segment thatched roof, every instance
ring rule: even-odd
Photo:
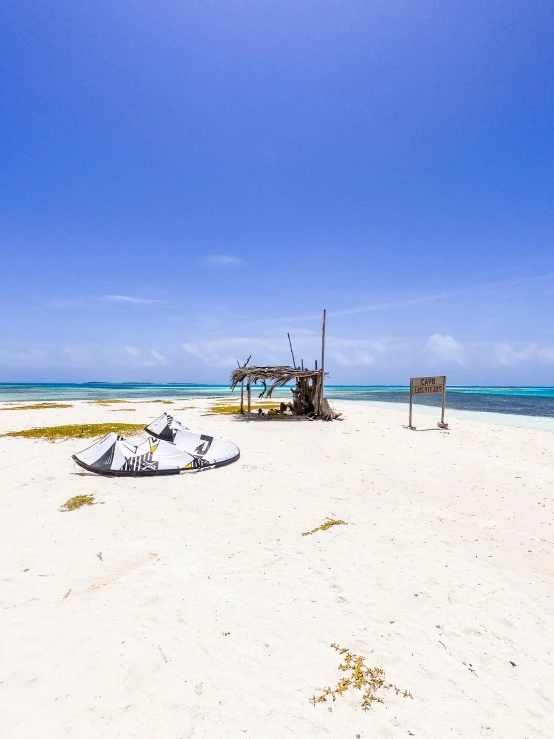
[[[232,373],[231,378],[231,389],[233,389],[244,380],[250,377],[252,383],[264,382],[262,383],[271,382],[271,387],[266,393],[269,398],[273,390],[277,387],[282,386],[296,379],[307,379],[321,377],[321,370],[304,370],[287,366],[272,366],[266,367],[244,366],[235,369]]]

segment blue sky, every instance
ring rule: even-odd
[[[474,384],[554,384],[554,4],[548,1],[310,0],[193,0],[98,0],[93,3],[27,0],[0,5],[0,203],[1,289],[0,381],[225,381],[237,359],[266,363],[288,362],[287,330],[292,334],[296,356],[312,363],[319,353],[320,310],[328,309],[328,365],[333,383],[396,384],[421,373],[447,373],[450,382]]]

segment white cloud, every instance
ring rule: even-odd
[[[86,364],[90,363],[91,356],[91,352],[88,347],[76,346],[64,346],[61,350],[66,357],[73,363],[77,365]]]
[[[396,299],[350,309],[329,312],[328,317],[339,317],[381,311],[387,311],[430,302],[433,302],[449,298],[451,294],[445,292],[434,294]]]
[[[252,354],[252,363],[285,364],[290,357],[287,341],[278,342],[273,339],[264,339],[248,337],[236,337],[232,338],[219,339],[196,343],[188,342],[182,345],[183,349],[189,354],[198,358],[206,365],[216,367],[226,367],[230,369],[236,366],[237,361],[243,362]]]
[[[0,365],[14,367],[42,367],[51,364],[53,358],[50,352],[41,347],[22,347],[4,346],[0,348]]]
[[[427,348],[434,358],[448,362],[454,362],[461,365],[465,364],[466,357],[464,349],[460,343],[450,335],[435,334],[428,339]]]
[[[372,304],[360,306],[356,308],[333,311],[328,311],[328,317],[336,317],[392,310],[422,304],[447,300],[452,301],[456,299],[471,300],[485,295],[489,298],[493,295],[506,297],[507,291],[517,292],[545,282],[550,290],[554,273],[546,273],[507,280],[503,280],[473,284],[450,290],[421,295],[394,295]],[[311,318],[309,315],[301,318]]]
[[[526,359],[529,355],[530,347],[527,347],[523,350],[516,350],[513,346],[505,342],[497,344],[493,347],[492,356],[496,358],[496,363],[505,366],[513,366]]]
[[[554,363],[554,347],[548,346],[539,346],[535,343],[524,344],[520,342],[512,344],[506,342],[502,342],[493,345],[490,350],[490,354],[497,365],[512,367],[527,362],[532,362],[550,365]]]
[[[169,364],[167,359],[161,353],[154,349],[140,349],[132,345],[127,345],[123,347],[105,346],[101,348],[101,353],[105,360],[113,365],[120,366],[131,366],[144,367],[165,366]]]
[[[326,345],[326,356],[329,362],[345,367],[366,366],[370,366],[376,363],[375,355],[383,355],[386,351],[383,341],[374,341],[359,339],[341,339],[337,337],[329,336]],[[314,349],[317,354],[320,348],[320,341],[318,336],[314,343]]]
[[[243,263],[242,259],[238,257],[229,255],[219,254],[221,255],[210,255],[206,257],[202,260],[202,264],[208,266],[217,267],[236,266]]]
[[[141,349],[133,345],[117,346],[93,344],[57,345],[50,344],[44,345],[32,345],[0,344],[0,367],[50,368],[59,367],[64,369],[70,367],[88,367],[92,369],[106,366],[127,367],[156,367],[167,366],[169,363],[166,357],[156,349]]]
[[[150,355],[152,356],[156,363],[163,366],[168,365],[168,361],[167,360],[162,354],[155,350],[151,349],[150,351]]]
[[[542,361],[547,364],[554,364],[554,347],[543,347],[537,350],[538,358]]]
[[[164,304],[168,302],[164,300],[154,299],[148,299],[122,295],[104,295],[99,298],[103,301],[124,303],[131,304]]]
[[[237,361],[244,362],[248,356],[252,355],[252,364],[265,365],[283,365],[292,363],[286,332],[281,340],[267,337],[238,337],[213,340],[195,343],[189,342],[182,345],[187,353],[200,359],[204,364],[214,367],[226,367],[230,370],[236,365]],[[376,354],[382,355],[386,350],[383,341],[373,341],[341,339],[328,336],[326,355],[328,360],[342,366],[368,366],[374,364]],[[313,367],[315,358],[319,362],[321,354],[321,340],[318,334],[298,332],[297,337],[291,337],[297,366],[303,358],[305,366]]]
[[[77,307],[81,307],[85,305],[85,301],[81,299],[68,299],[63,298],[52,301],[49,305],[49,307],[63,309]]]

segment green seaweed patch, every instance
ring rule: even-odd
[[[86,505],[94,505],[94,496],[88,495],[79,495],[71,498],[67,501],[61,506],[60,510],[64,512],[76,510]]]
[[[90,404],[103,405],[109,405],[117,403],[119,404],[126,403],[130,402],[130,401],[118,399],[100,399],[96,400],[88,401]]]
[[[172,404],[175,402],[174,401],[163,399],[151,399],[153,400],[137,401],[139,403],[159,403]]]
[[[104,423],[102,424],[92,424],[70,425],[36,428],[25,430],[9,432],[1,436],[7,437],[19,437],[31,439],[44,439],[52,441],[75,438],[77,439],[92,438],[104,436],[111,432],[115,432],[121,435],[132,435],[144,430],[145,424],[113,423]]]
[[[323,531],[327,530],[331,527],[337,525],[349,525],[342,520],[328,519],[326,522],[310,531],[304,532],[301,534],[304,536],[310,535],[318,531]]]
[[[134,408],[127,408],[123,409],[117,408],[119,409],[110,409],[110,412],[136,412],[136,409]]]
[[[69,408],[74,407],[70,404],[48,403],[36,403],[38,404],[22,405],[15,405],[8,407],[1,408],[0,410],[39,410],[53,408]]]
[[[384,703],[383,698],[376,693],[381,690],[394,690],[396,694],[414,699],[411,693],[400,689],[393,683],[385,683],[385,672],[380,667],[366,667],[365,658],[354,654],[347,648],[342,648],[335,643],[330,646],[345,657],[344,663],[339,664],[339,671],[350,672],[350,676],[338,681],[336,688],[327,687],[319,696],[314,695],[310,700],[314,706],[318,703],[326,701],[329,696],[335,701],[337,695],[341,696],[351,687],[360,690],[364,689],[361,706],[365,710],[371,709],[373,702]]]
[[[240,414],[241,410],[240,407],[240,403],[226,403],[224,402],[215,404],[209,407],[204,415],[222,414],[227,415],[233,415]],[[264,405],[259,403],[251,405],[251,411],[257,411],[258,409],[267,410],[275,406],[275,402],[266,402]],[[244,404],[244,413],[247,413],[247,401]]]

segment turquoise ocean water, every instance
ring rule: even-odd
[[[133,399],[174,398],[207,398],[238,397],[240,390],[235,390],[233,395],[228,386],[189,384],[139,384],[135,383],[121,384],[99,383],[73,384],[12,384],[0,383],[0,401],[16,402],[25,401],[42,401],[83,400],[125,398]],[[450,409],[554,418],[554,387],[453,387],[447,389],[447,405]],[[409,398],[408,388],[404,386],[349,386],[327,385],[325,395],[330,400],[350,400],[407,403]],[[417,399],[418,404],[429,406],[439,406],[441,401],[440,395]],[[290,397],[290,389],[286,387],[276,390],[275,398]],[[253,397],[257,398],[257,388],[253,387]]]

